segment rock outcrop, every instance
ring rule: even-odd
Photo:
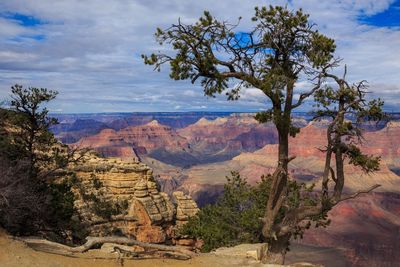
[[[135,148],[142,153],[146,153],[158,148],[177,148],[188,149],[188,144],[186,139],[180,136],[171,128],[160,124],[156,121],[153,120],[147,124],[139,126],[132,126],[116,131],[110,129],[106,129],[102,131],[97,135],[90,137],[81,139],[77,144],[83,147],[96,147],[101,145],[116,146],[120,145],[120,141],[124,144],[128,144]]]
[[[198,210],[196,203],[188,196],[180,192],[175,192],[176,206],[167,193],[159,192],[158,185],[154,179],[152,171],[147,165],[137,162],[125,162],[118,159],[102,159],[91,155],[83,165],[72,168],[78,178],[74,190],[77,197],[75,205],[80,216],[92,236],[105,236],[111,233],[120,233],[144,242],[157,243],[171,242],[174,237],[174,229],[178,227],[191,216],[195,215]]]
[[[190,217],[194,216],[199,211],[198,207],[196,203],[190,196],[186,195],[181,191],[177,191],[173,193],[173,195],[176,200],[177,204],[176,223],[178,226],[182,225],[186,223]]]

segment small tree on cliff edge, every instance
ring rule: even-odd
[[[226,92],[229,100],[239,99],[240,90],[245,87],[253,87],[261,90],[271,102],[272,108],[256,115],[256,119],[261,123],[272,121],[275,125],[279,134],[278,165],[273,175],[264,216],[262,233],[268,246],[265,252],[264,261],[282,263],[291,237],[301,232],[304,219],[313,219],[318,220],[327,215],[314,201],[313,210],[317,205],[319,210],[318,216],[313,213],[309,215],[304,212],[304,205],[288,208],[287,199],[289,194],[288,179],[288,163],[294,158],[289,156],[289,136],[295,136],[299,129],[292,124],[292,111],[302,105],[305,100],[319,90],[327,75],[327,71],[338,64],[333,57],[335,49],[334,41],[319,33],[308,21],[309,16],[300,10],[292,12],[283,7],[271,7],[255,8],[255,15],[252,19],[255,25],[250,32],[235,32],[238,25],[219,21],[206,12],[195,24],[187,25],[179,21],[166,30],[157,29],[156,36],[159,43],[171,45],[177,53],[173,55],[158,53],[143,57],[146,64],[153,65],[157,71],[165,63],[169,63],[171,68],[170,77],[176,80],[190,79],[193,84],[199,79],[206,96],[213,96],[218,93]],[[293,98],[296,83],[300,77],[307,77],[314,85],[309,90],[301,93],[297,100]],[[236,86],[230,88],[230,82],[237,82]],[[304,217],[301,221],[298,217]]]
[[[71,149],[57,140],[51,132],[50,127],[57,124],[57,120],[48,116],[48,111],[43,105],[56,97],[57,92],[43,88],[29,87],[25,88],[17,84],[11,87],[10,109],[0,109],[0,198],[0,225],[14,234],[36,234],[44,229],[51,230],[63,236],[66,230],[70,230],[72,226],[70,220],[74,210],[73,204],[74,196],[71,190],[70,173],[64,171],[55,175],[59,171],[64,170],[67,165],[79,162],[85,152]]]
[[[79,151],[70,148],[57,140],[49,129],[58,123],[57,119],[49,116],[47,108],[42,105],[49,102],[57,96],[58,92],[44,88],[34,88],[36,87],[23,88],[23,86],[17,84],[11,87],[11,101],[10,110],[14,112],[10,118],[10,122],[14,129],[9,132],[10,139],[18,151],[18,156],[27,160],[29,164],[29,176],[31,179],[48,180],[49,176],[56,171],[66,167],[68,164],[78,162],[82,157],[86,150]]]

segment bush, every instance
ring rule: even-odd
[[[40,183],[31,179],[28,174],[29,167],[29,163],[22,161],[12,161],[4,157],[0,157],[0,225],[12,234],[17,235],[36,235],[52,229],[53,233],[59,238],[63,239],[65,236],[65,231],[71,230],[71,220],[74,213],[74,196],[70,189],[72,185],[69,178],[66,177],[57,183]]]
[[[0,226],[4,228],[11,233],[15,235],[19,235],[24,234],[29,235],[34,234],[37,230],[37,226],[40,224],[42,216],[41,215],[45,201],[45,199],[42,194],[39,194],[38,185],[30,180],[27,173],[29,166],[25,161],[11,161],[6,158],[0,156]]]
[[[189,219],[189,222],[183,226],[180,232],[183,235],[187,235],[203,240],[204,244],[202,248],[202,252],[207,252],[215,248],[223,246],[231,246],[243,243],[253,243],[262,242],[263,238],[261,233],[262,223],[260,219],[264,216],[266,203],[270,186],[270,180],[267,176],[263,176],[260,181],[254,186],[249,185],[237,172],[232,172],[230,177],[227,177],[227,184],[225,184],[223,194],[214,205],[207,205],[200,210],[197,215]]]
[[[272,180],[270,175],[262,176],[260,180],[256,185],[252,186],[247,183],[245,179],[241,178],[238,172],[232,172],[230,177],[226,177],[228,182],[224,185],[224,192],[214,205],[208,205],[201,209],[196,216],[189,219],[188,223],[181,228],[180,234],[203,240],[204,244],[202,248],[202,252],[208,252],[216,248],[224,246],[232,246],[243,243],[252,243],[267,242],[262,235],[262,230],[263,224],[261,219],[264,215]],[[313,193],[314,184],[308,185],[291,180],[288,180],[288,193],[286,205],[281,208],[277,217],[277,222],[281,221],[289,209],[298,208],[301,203],[308,205],[316,205],[318,196]],[[326,226],[329,222],[325,213],[311,218],[316,222],[316,226]],[[300,229],[294,233],[294,238],[302,237],[304,231]]]

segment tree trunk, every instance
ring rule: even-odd
[[[262,263],[275,264],[284,264],[286,252],[287,252],[287,248],[289,244],[290,235],[285,235],[287,236],[281,236],[280,238],[279,236],[277,240],[273,239],[270,243],[262,245],[260,258],[262,262]]]
[[[341,150],[341,149],[340,145],[337,149],[335,156],[336,160],[336,181],[334,189],[334,197],[337,202],[340,199],[342,191],[343,191],[344,183],[344,167],[343,158]]]
[[[272,183],[270,192],[268,198],[267,205],[264,217],[264,223],[262,233],[264,237],[268,242],[261,252],[261,258],[264,263],[284,264],[284,262],[286,251],[289,244],[290,234],[282,236],[279,235],[279,229],[274,229],[276,218],[285,200],[287,193],[288,170],[289,156],[289,135],[291,124],[291,119],[292,101],[294,85],[294,80],[291,80],[287,85],[287,93],[283,110],[282,109],[282,104],[279,98],[281,96],[277,93],[277,97],[273,107],[274,111],[274,122],[278,132],[279,141],[278,146],[278,166],[272,178]]]
[[[284,130],[278,130],[279,134],[278,155],[278,164],[287,174],[288,169],[289,143],[289,134],[287,129],[282,129]]]
[[[264,224],[263,226],[262,233],[265,239],[270,239],[274,233],[273,228],[275,221],[277,215],[283,203],[286,194],[288,166],[288,136],[286,136],[286,141],[285,138],[280,138],[279,151],[278,159],[279,161],[277,168],[272,176],[272,183],[270,192],[268,198],[263,220]]]
[[[342,148],[342,136],[339,131],[339,133],[336,133],[335,142],[335,149],[336,171],[336,180],[334,190],[334,197],[337,202],[340,199],[341,195],[344,185],[344,162]],[[345,100],[342,98],[340,98],[339,103],[339,108],[338,120],[337,124],[339,129],[344,126],[344,111],[344,106]]]
[[[270,241],[269,243],[264,245],[260,257],[263,263],[279,264],[283,264],[284,262],[286,251],[289,243],[290,235],[281,236],[277,236],[278,233],[274,233],[274,225],[276,217],[282,205],[283,198],[286,194],[287,181],[288,177],[288,164],[289,134],[288,127],[284,127],[279,129],[278,128],[279,136],[278,159],[278,166],[273,176],[273,181],[270,193],[264,218],[264,223],[262,233],[265,239]]]

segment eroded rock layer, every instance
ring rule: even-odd
[[[188,196],[180,192],[175,192],[176,204],[174,204],[168,194],[159,191],[159,187],[154,179],[152,171],[147,165],[137,162],[127,162],[112,158],[104,159],[91,155],[82,166],[72,168],[77,177],[74,189],[77,199],[75,203],[79,215],[86,225],[91,235],[102,236],[118,233],[132,237],[144,242],[163,243],[175,238],[173,234],[177,225],[182,225],[191,216],[195,215],[198,210],[196,203]]]

